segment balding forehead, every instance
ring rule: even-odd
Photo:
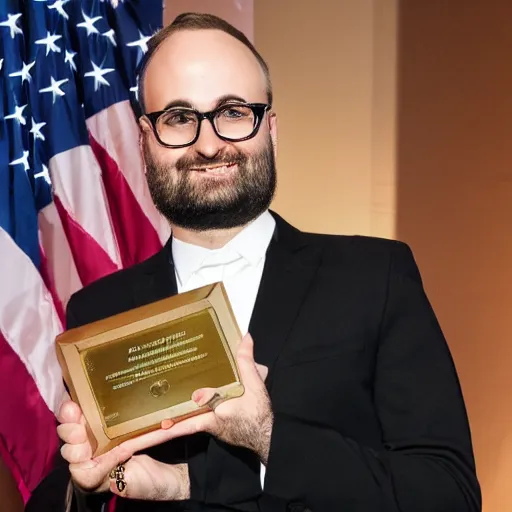
[[[172,96],[187,97],[193,102],[206,103],[210,95],[212,102],[216,95],[235,94],[243,97],[250,96],[250,101],[267,101],[268,84],[266,75],[259,61],[249,48],[232,36],[219,30],[211,29],[185,30],[174,33],[158,47],[147,66],[143,80],[144,103],[148,112],[160,109],[167,103],[173,100]]]

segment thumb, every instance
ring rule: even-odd
[[[83,421],[83,417],[82,412],[80,408],[77,404],[70,400],[69,400],[62,403],[58,413],[58,421],[61,423],[74,423],[79,424]]]
[[[117,446],[104,454],[89,460],[78,463],[70,463],[69,468],[75,482],[84,489],[90,491],[105,491],[105,485],[108,485],[108,476],[111,470],[121,463],[125,461],[131,457],[132,453],[120,446]]]
[[[254,360],[254,343],[251,334],[246,334],[239,345],[237,353],[237,361],[240,373],[242,384],[250,389],[256,389],[263,386],[264,377],[260,375],[256,364]]]

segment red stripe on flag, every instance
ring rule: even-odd
[[[111,259],[104,249],[96,242],[92,236],[83,229],[81,225],[72,218],[64,207],[55,193],[54,198],[55,204],[70,246],[79,276],[84,286],[104,276],[112,273],[118,270],[117,266]]]
[[[0,434],[0,459],[7,468],[16,483],[17,487],[22,498],[24,504],[26,504],[32,494],[26,486],[25,482],[20,469],[17,463],[13,458],[7,449],[7,445],[5,441]]]
[[[48,265],[46,256],[42,248],[40,246],[40,273],[44,283],[46,287],[50,293],[58,316],[60,320],[62,325],[66,325],[65,318],[65,313],[64,308],[56,291],[53,281],[50,277],[48,270]]]
[[[162,245],[155,229],[143,211],[115,160],[111,158],[106,149],[95,140],[89,132],[90,145],[102,171],[102,177],[108,201],[110,211],[122,262],[124,268],[131,266],[148,258],[160,250]]]
[[[57,424],[54,414],[47,407],[26,367],[0,332],[0,388],[2,392],[0,403],[0,432],[2,433],[0,455],[17,481],[24,500],[28,499],[28,493],[32,491],[49,472],[53,467],[54,459],[59,446],[56,428]]]

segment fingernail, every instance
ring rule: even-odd
[[[172,427],[174,423],[173,424],[172,420],[163,420],[161,423],[161,428],[164,429],[168,429]]]

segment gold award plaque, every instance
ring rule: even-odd
[[[216,284],[178,295],[65,332],[57,338],[58,355],[71,396],[81,407],[87,420],[90,439],[95,449],[94,455],[104,453],[126,439],[158,428],[163,419],[171,418],[175,421],[210,410],[206,407],[199,408],[190,398],[194,390],[206,387],[216,388],[222,400],[240,396],[243,392],[234,355],[241,336],[222,283]]]

